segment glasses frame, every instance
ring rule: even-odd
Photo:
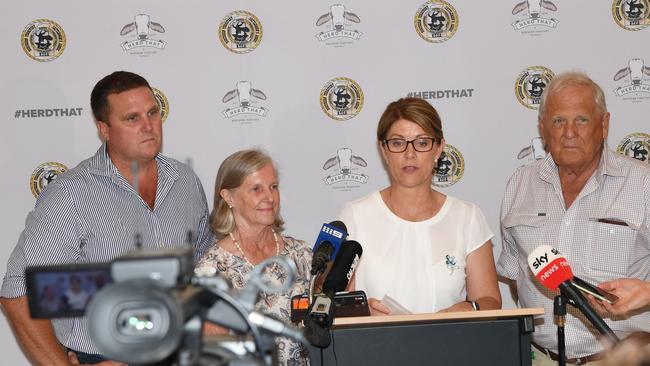
[[[394,153],[403,153],[408,149],[408,145],[411,144],[416,152],[428,152],[433,150],[433,148],[438,141],[438,138],[428,137],[419,137],[411,140],[407,140],[402,138],[397,138],[385,139],[381,141],[386,147],[389,152]],[[414,143],[416,140],[427,139],[432,141],[430,148],[426,150],[419,150]],[[406,142],[404,149],[400,151],[392,151],[389,142],[395,140],[400,140]]]

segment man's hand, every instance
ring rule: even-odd
[[[32,364],[39,365],[68,365],[69,361],[64,348],[59,342],[55,335],[53,327],[49,319],[32,319],[29,310],[26,296],[21,296],[16,298],[0,298],[1,303],[6,317],[24,354]]]
[[[68,357],[71,365],[75,366],[79,365],[81,366],[80,362],[79,361],[75,352],[69,351],[68,353]],[[127,364],[119,362],[108,360],[96,364],[94,365],[105,366],[127,366]],[[87,364],[82,364],[85,365]]]
[[[610,292],[620,298],[614,305],[607,302],[601,302],[603,308],[610,313],[614,315],[630,315],[631,312],[650,306],[650,282],[646,282],[638,279],[624,278],[606,282],[597,285],[602,289]]]
[[[586,296],[591,306],[604,317],[619,316],[628,316],[632,313],[645,307],[650,307],[650,282],[646,282],[638,279],[626,278],[622,278],[616,280],[604,282],[597,286],[602,289],[611,293],[617,296],[619,300],[613,304],[605,301],[601,301],[590,295]]]

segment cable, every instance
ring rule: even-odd
[[[332,342],[332,352],[334,357],[335,363],[335,365],[339,366],[338,365],[338,361],[336,353],[335,345],[335,341],[334,332],[331,330],[330,330]]]
[[[248,318],[248,310],[238,303],[236,301],[233,297],[226,293],[218,293],[214,292],[210,289],[212,293],[223,300],[234,309],[235,309],[244,320],[250,329],[253,334],[253,337],[259,358],[263,360],[264,358],[261,334],[257,326],[252,323]]]

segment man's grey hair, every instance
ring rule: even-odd
[[[583,72],[575,71],[571,71],[557,74],[545,89],[542,95],[539,108],[538,119],[540,122],[544,115],[546,108],[546,101],[551,93],[556,93],[569,86],[582,86],[590,89],[595,101],[597,111],[602,114],[607,112],[605,97],[604,93],[601,87],[597,84]]]

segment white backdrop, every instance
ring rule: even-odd
[[[521,95],[534,98],[535,82],[547,80],[552,74],[573,69],[584,70],[604,88],[612,116],[609,143],[613,149],[628,135],[636,133],[626,148],[650,147],[648,116],[650,105],[650,72],[640,62],[650,66],[650,30],[645,29],[650,7],[649,0],[638,0],[644,6],[636,25],[633,11],[614,0],[545,1],[530,0],[529,4],[511,0],[486,3],[466,0],[437,4],[416,0],[388,2],[341,0],[346,15],[338,15],[337,1],[188,1],[180,2],[136,1],[115,3],[79,1],[54,2],[38,1],[1,3],[0,44],[4,45],[0,81],[0,118],[6,124],[0,137],[0,169],[6,173],[0,184],[5,199],[0,212],[1,231],[0,266],[4,274],[7,259],[35,202],[30,187],[33,173],[42,163],[57,162],[71,168],[94,153],[100,144],[90,112],[89,95],[94,83],[109,72],[122,69],[139,73],[166,96],[169,115],[164,124],[164,154],[182,160],[190,159],[204,186],[211,206],[216,169],[227,154],[256,145],[265,149],[279,162],[283,213],[289,234],[312,243],[321,224],[334,219],[344,203],[388,185],[374,138],[378,118],[389,101],[412,94],[426,99],[439,110],[447,143],[454,146],[464,159],[462,179],[441,191],[479,204],[495,232],[495,256],[499,254],[498,213],[505,182],[516,167],[533,159],[517,159],[517,154],[537,136],[536,110],[523,105],[516,95],[518,78],[523,74]],[[363,100],[355,88],[345,89],[359,108],[343,109],[346,120],[332,119],[320,106],[321,91],[329,83],[346,82],[348,77],[362,90]],[[220,23],[231,14],[240,16],[249,36],[261,27],[257,45],[243,44],[245,53],[231,52],[219,39]],[[5,364],[25,364],[4,317],[0,322],[0,342]],[[437,26],[431,15],[444,17],[442,33],[429,42],[415,30],[418,10],[427,5],[424,22]],[[342,175],[340,164],[324,169],[324,163],[344,147],[367,163],[367,167],[352,163],[349,175]],[[239,85],[251,87],[248,113],[235,114],[246,100],[247,90],[240,89],[240,96],[224,102],[225,96]],[[150,24],[121,33],[140,14],[148,16]],[[27,52],[38,43],[47,51],[41,55]],[[503,287],[505,307],[515,306]],[[66,46],[61,50],[63,32]]]

